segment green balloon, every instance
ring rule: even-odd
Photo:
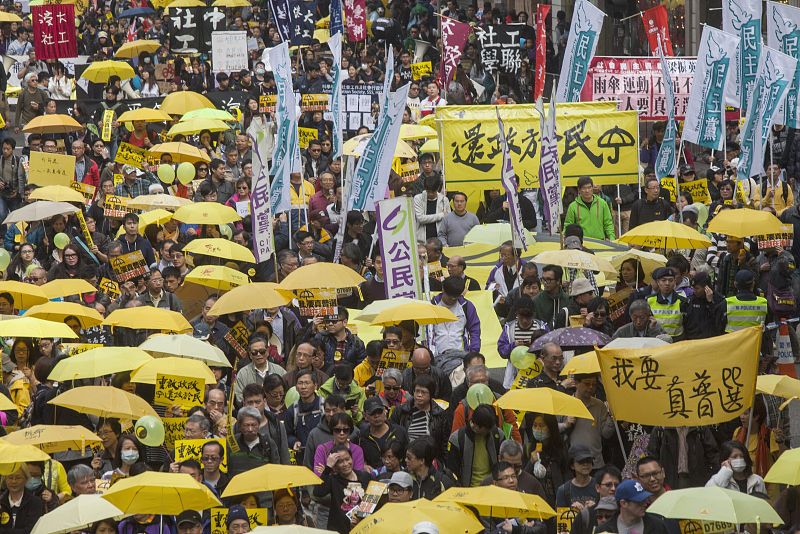
[[[143,416],[137,421],[134,429],[134,433],[138,440],[145,445],[155,447],[163,445],[165,435],[165,431],[163,423],[159,417],[151,416]]]
[[[181,184],[186,185],[194,179],[196,174],[196,170],[193,164],[186,162],[182,162],[178,167],[177,171],[177,175],[178,179]]]
[[[0,248],[0,271],[5,271],[11,261],[11,257],[8,251],[4,248]]]
[[[474,410],[478,406],[482,404],[487,404],[491,405],[495,400],[494,394],[486,384],[482,384],[473,384],[468,390],[466,396],[467,403],[470,408]]]
[[[54,237],[54,244],[59,250],[63,250],[70,242],[70,238],[67,234],[63,233],[57,233]]]
[[[510,360],[512,364],[516,369],[521,370],[528,369],[533,366],[536,360],[535,354],[529,352],[529,348],[525,346],[518,346],[513,349],[510,355]]]
[[[160,164],[157,170],[157,174],[159,178],[163,183],[170,184],[174,182],[175,178],[175,172],[174,168],[170,165],[166,164]]]
[[[222,237],[228,240],[232,240],[233,234],[232,230],[230,226],[226,224],[222,224],[218,225],[220,233]]]
[[[291,387],[287,392],[286,390],[285,398],[284,402],[286,407],[289,408],[293,404],[301,398],[295,387]]]

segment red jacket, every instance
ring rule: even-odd
[[[87,184],[99,187],[100,183],[100,175],[98,166],[94,161],[86,156],[83,157],[84,163],[84,172],[82,177],[76,176],[74,180]]]

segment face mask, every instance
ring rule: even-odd
[[[259,68],[255,71],[257,75],[264,75],[266,72],[266,70],[262,68]]]
[[[743,458],[736,458],[730,460],[731,467],[734,472],[743,472],[746,468],[746,460]]]
[[[545,440],[549,437],[549,431],[545,430],[532,430],[533,437],[538,441],[541,442]]]
[[[35,492],[43,486],[42,478],[33,477],[29,479],[25,484],[25,488],[33,492]]]
[[[139,457],[139,452],[135,450],[128,450],[124,451],[121,451],[121,458],[122,462],[128,465],[134,464],[138,461]]]

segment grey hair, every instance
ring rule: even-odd
[[[394,379],[398,385],[402,385],[403,380],[402,377],[402,373],[398,369],[392,368],[386,368],[383,373],[383,381],[385,382],[386,379]]]
[[[652,312],[648,302],[644,299],[639,299],[632,302],[629,306],[629,315],[632,315],[634,312],[644,310],[649,316]]]
[[[262,420],[262,416],[256,408],[247,406],[240,409],[237,415],[237,423],[241,426],[245,417],[256,419],[260,423]]]
[[[77,464],[68,471],[67,477],[68,486],[72,487],[79,481],[90,477],[94,478],[94,472],[90,466],[83,464]]]
[[[499,450],[499,456],[506,456],[506,457],[519,455],[523,454],[523,448],[519,443],[512,439],[505,439],[501,444]]]
[[[203,431],[207,434],[211,429],[211,423],[206,417],[199,413],[195,413],[187,419],[187,423],[197,423]]]
[[[467,380],[471,383],[471,380],[473,376],[479,373],[486,373],[488,376],[488,369],[485,365],[481,364],[477,364],[471,366],[467,368],[465,372]]]

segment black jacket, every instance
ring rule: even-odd
[[[704,487],[707,481],[719,469],[719,454],[718,447],[709,427],[689,427],[687,436],[688,476],[688,482],[691,487]],[[675,428],[655,427],[651,433],[647,451],[651,455],[658,459],[665,472],[665,484],[673,488],[679,488],[678,463],[678,436]]]
[[[472,487],[472,471],[475,448],[475,433],[469,424],[453,433],[449,438],[446,465],[458,478],[457,485],[464,487]],[[490,469],[496,463],[500,453],[500,445],[503,440],[503,433],[495,427],[486,437],[486,446]]]
[[[800,204],[796,204],[794,207],[787,209],[780,215],[779,219],[784,223],[793,225],[793,231],[794,235],[800,235]],[[794,239],[791,250],[796,265],[800,265],[800,239]],[[800,146],[796,157],[800,160]],[[800,145],[800,136],[797,136],[798,145]],[[798,162],[798,174],[800,171],[800,162]],[[800,174],[796,175],[800,178]]]
[[[710,304],[704,294],[700,295],[695,294],[689,300],[683,322],[684,328],[683,339],[703,339],[713,337],[724,333],[724,317],[726,305],[725,300],[719,293],[713,292],[712,301]]]
[[[489,223],[504,221],[509,221],[510,213],[508,210],[503,208],[503,204],[507,199],[507,195],[504,194],[497,197],[490,206],[484,218],[484,222]],[[535,210],[533,205],[524,195],[518,195],[521,215],[523,225],[526,229],[531,230],[535,229],[537,223]]]
[[[451,427],[451,421],[446,412],[434,401],[432,401],[431,411],[430,436],[431,440],[438,448],[436,456],[439,460],[444,458]],[[414,407],[414,400],[412,396],[407,402],[395,408],[391,416],[391,422],[397,424],[407,431],[410,424],[412,415],[416,410]]]
[[[344,504],[346,500],[345,495],[345,490],[351,482],[339,476],[334,474],[330,468],[326,467],[321,476],[323,483],[314,487],[314,496],[317,498],[322,498],[329,495],[333,504],[329,509],[328,522],[326,528],[343,534],[350,533],[350,521],[346,516],[340,505]],[[370,479],[368,474],[362,471],[354,471],[358,482],[365,491],[367,487]]]
[[[378,468],[382,466],[382,448],[384,448],[393,442],[400,442],[404,451],[408,444],[408,440],[406,432],[404,428],[392,422],[387,422],[389,429],[380,439],[376,438],[370,434],[369,423],[363,422],[360,426],[357,444],[362,448],[366,465],[374,468]]]
[[[442,470],[435,469],[431,466],[428,476],[421,480],[412,475],[413,479],[412,494],[412,500],[423,498],[432,500],[449,488],[455,486],[455,483],[451,477]]]
[[[645,513],[643,520],[644,527],[642,534],[667,534],[667,530],[663,520],[653,514]],[[595,530],[596,533],[607,532],[614,533],[618,533],[617,521],[618,517],[618,512],[608,521],[602,525],[598,526]]]
[[[14,534],[25,534],[30,533],[38,520],[45,512],[43,501],[25,488],[20,506],[12,510],[9,501],[9,494],[8,490],[4,490],[0,495],[0,532]]]
[[[631,209],[629,228],[632,229],[638,226],[649,222],[665,220],[671,215],[671,208],[670,203],[659,196],[655,201],[650,202],[643,197],[634,202]]]

